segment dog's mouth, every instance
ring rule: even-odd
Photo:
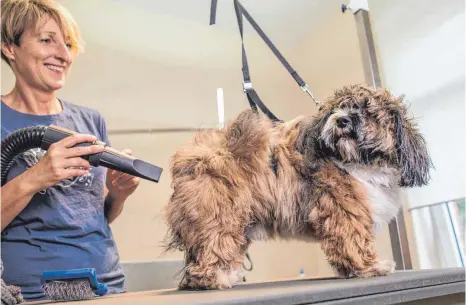
[[[331,116],[330,117],[324,126],[320,137],[327,147],[331,149],[336,153],[338,153],[339,158],[344,161],[350,162],[354,160],[358,159],[358,139],[359,139],[357,130],[359,125],[356,117],[350,116],[342,111],[338,111]]]
[[[355,138],[356,136],[356,134],[352,128],[348,127],[342,128],[338,128],[338,127],[334,129],[335,138],[337,139],[346,138]]]
[[[359,137],[358,132],[361,126],[361,118],[356,114],[347,113],[342,111],[338,111],[329,123],[333,125],[334,141],[345,140],[350,140],[357,141]]]
[[[353,119],[347,115],[343,115],[336,113],[327,121],[322,132],[321,138],[329,145],[336,145],[341,140],[353,139],[353,140],[357,139],[357,134],[355,130],[355,123]]]

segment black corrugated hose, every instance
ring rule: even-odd
[[[6,182],[7,175],[11,167],[14,163],[15,156],[32,148],[40,147],[42,139],[48,126],[34,126],[32,127],[27,127],[16,130],[6,137],[1,143],[1,185],[3,186]],[[1,299],[2,305],[11,305],[23,303],[23,298],[20,287],[8,285],[1,278]],[[0,277],[3,272],[3,263],[1,260],[0,273]]]
[[[13,132],[4,139],[1,144],[1,186],[3,186],[6,182],[7,175],[14,161],[14,157],[19,154],[33,148],[40,147],[42,139],[48,126],[34,126],[32,127],[27,127],[19,129]]]

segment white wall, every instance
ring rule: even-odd
[[[87,43],[86,52],[77,59],[69,76],[66,87],[60,91],[60,97],[98,110],[105,116],[109,130],[133,128],[194,127],[217,124],[216,88],[223,87],[225,95],[225,115],[227,120],[249,106],[241,88],[241,48],[238,31],[228,31],[223,28],[212,27],[161,12],[150,12],[107,0],[96,1],[61,0],[77,20]],[[341,14],[338,1],[326,0],[325,5],[333,8],[328,15],[323,2],[319,2],[319,8],[308,13],[311,20],[320,14],[326,18],[316,26],[304,25],[301,19],[289,19],[279,33],[268,26],[276,15],[284,16],[292,14],[268,7],[255,14],[252,1],[246,1],[251,12],[290,63],[309,84],[317,98],[322,99],[332,94],[335,88],[352,83],[362,82],[364,77],[354,17]],[[153,260],[159,258],[162,251],[161,243],[166,231],[162,210],[171,193],[168,161],[176,148],[192,137],[191,133],[153,133],[153,134],[111,135],[112,146],[117,149],[131,148],[135,156],[165,168],[160,184],[155,184],[144,180],[136,192],[128,201],[121,215],[112,226],[122,260]],[[288,120],[300,114],[312,114],[317,110],[311,98],[305,94],[257,35],[250,31],[251,35],[245,37],[253,83],[265,103],[278,117]],[[255,265],[254,271],[247,274],[248,280],[265,280],[297,276],[301,267],[310,276],[327,276],[333,274],[318,244],[273,241],[253,243],[250,253]],[[383,259],[392,259],[389,231],[385,229],[377,239],[377,249]],[[2,92],[7,93],[14,84],[14,78],[6,65],[2,64]],[[294,32],[298,26],[309,32],[293,45],[287,44],[289,38],[281,36],[283,32]],[[307,0],[297,0],[289,8],[303,8]],[[164,257],[182,257],[182,253],[177,252]],[[287,0],[274,1],[283,5]],[[92,6],[84,4],[92,1]]]
[[[464,2],[459,0],[453,0],[442,3],[418,0],[368,1],[373,20],[373,29],[375,33],[385,84],[396,94],[405,94],[407,102],[411,104],[411,114],[419,120],[420,128],[428,143],[435,168],[432,172],[432,180],[427,187],[412,189],[407,192],[409,208],[417,207],[465,196],[465,145],[464,70],[465,66],[464,55]]]

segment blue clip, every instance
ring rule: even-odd
[[[41,280],[42,284],[53,281],[61,281],[82,279],[86,279],[90,282],[90,287],[92,288],[94,293],[99,296],[105,295],[108,291],[108,287],[104,284],[97,281],[96,272],[94,268],[85,268],[81,269],[61,270],[47,271],[43,272]]]

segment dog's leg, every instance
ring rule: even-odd
[[[217,232],[212,232],[211,237],[201,244],[196,245],[196,250],[188,256],[192,258],[187,265],[185,275],[179,286],[180,289],[218,289],[231,288],[241,280],[241,271],[244,254],[240,242],[234,234],[225,234]]]
[[[248,210],[247,203],[251,201],[249,196],[234,196],[228,189],[228,181],[206,175],[184,182],[182,187],[177,188],[170,200],[167,210],[167,220],[172,233],[171,235],[172,243],[185,251],[187,259],[184,277],[179,285],[179,289],[219,289],[231,287],[241,279],[240,273],[244,256],[243,248],[247,241],[243,231],[248,222],[246,214]]]
[[[366,205],[354,198],[358,196],[339,198],[338,194],[324,194],[316,205],[311,211],[310,218],[312,225],[316,231],[317,235],[321,241],[322,248],[326,255],[327,259],[331,265],[338,273],[342,277],[368,277],[385,275],[394,272],[395,262],[387,261],[379,261],[374,246],[374,238],[372,232],[372,224],[369,209],[365,208]]]

